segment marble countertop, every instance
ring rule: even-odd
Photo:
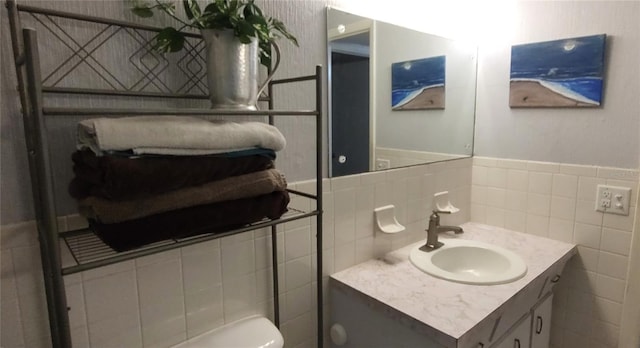
[[[485,319],[499,311],[502,306],[519,293],[551,267],[560,262],[566,262],[576,251],[575,245],[491,226],[475,223],[466,223],[460,226],[465,230],[463,234],[440,234],[440,240],[446,244],[446,239],[455,238],[481,241],[503,247],[520,255],[527,264],[528,270],[524,277],[511,283],[487,286],[456,283],[436,278],[421,271],[410,263],[408,256],[412,248],[424,241],[410,245],[387,254],[383,259],[370,260],[332,275],[332,286],[336,286],[349,295],[357,296],[372,304],[381,305],[388,314],[418,330],[422,331],[445,346],[454,347],[464,335],[478,329],[479,324]]]

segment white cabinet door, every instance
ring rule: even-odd
[[[528,314],[524,319],[519,322],[516,327],[496,345],[492,348],[530,348],[531,321],[531,314]]]
[[[531,341],[531,348],[548,348],[549,346],[551,324],[552,304],[553,294],[551,292],[533,311],[532,336]]]

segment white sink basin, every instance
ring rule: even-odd
[[[445,245],[429,253],[421,250],[422,245],[417,246],[411,250],[409,258],[412,264],[422,271],[439,278],[459,283],[487,285],[508,283],[516,280],[524,276],[527,270],[526,264],[518,255],[504,248],[489,244],[471,240],[459,239],[442,239]]]

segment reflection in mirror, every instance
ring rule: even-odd
[[[467,157],[472,156],[476,78],[477,48],[467,44],[349,13],[329,7],[327,13],[329,95],[330,173],[332,177]],[[426,76],[424,71],[416,73],[415,81],[397,73],[392,84],[392,66],[406,68],[423,63],[427,66],[434,61],[444,64],[444,81]],[[426,97],[435,95],[439,98],[435,102],[440,103],[444,98],[444,106],[430,107],[426,104],[434,102]],[[395,95],[396,111],[392,107],[392,88]],[[397,105],[418,105],[417,109]],[[398,76],[402,78],[402,85],[397,82]]]

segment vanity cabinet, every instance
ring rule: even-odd
[[[531,348],[545,348],[549,347],[551,323],[552,307],[553,294],[551,292],[533,311],[531,335]]]
[[[498,348],[548,348],[550,337],[550,324],[551,318],[553,293],[548,293],[537,305],[510,329],[508,333],[494,345],[491,347]]]
[[[517,253],[525,260],[528,270],[524,277],[513,282],[491,286],[481,286],[451,282],[430,276],[417,269],[408,259],[410,251],[418,244],[413,244],[390,253],[381,259],[367,261],[331,275],[330,288],[330,304],[331,320],[329,325],[340,325],[343,339],[332,347],[347,347],[392,346],[434,348],[540,348],[549,346],[552,298],[552,292],[566,263],[577,252],[574,245],[476,223],[466,223],[461,225],[464,229],[464,238],[495,244]]]
[[[518,324],[516,324],[512,331],[498,343],[492,347],[499,348],[530,348],[531,321],[532,316],[530,312],[524,317],[521,320]]]

